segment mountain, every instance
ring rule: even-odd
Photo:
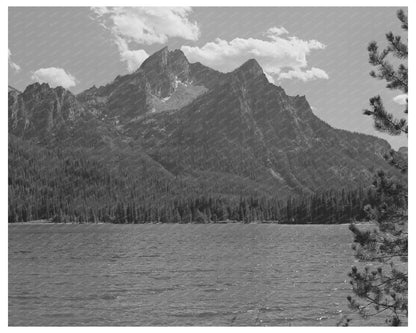
[[[9,89],[8,109],[9,113],[9,132],[24,138],[33,138],[31,137],[43,138],[48,135],[61,131],[65,127],[70,127],[85,111],[81,104],[72,93],[61,87],[51,89],[48,84],[44,83],[43,84],[35,83],[30,85],[21,93]]]
[[[382,157],[391,149],[387,142],[376,137],[334,129],[314,115],[305,96],[288,96],[283,88],[269,83],[261,67],[255,59],[249,60],[230,73],[221,73],[198,63],[190,63],[181,51],[164,48],[145,60],[138,70],[130,74],[116,77],[111,83],[98,88],[94,86],[76,96],[61,87],[52,88],[45,84],[31,84],[22,93],[9,89],[9,134],[11,151],[19,155],[9,157],[9,166],[18,162],[21,155],[31,156],[35,149],[39,155],[49,154],[58,169],[65,165],[60,159],[83,161],[80,165],[102,166],[104,175],[97,175],[97,193],[107,193],[100,188],[111,178],[113,196],[87,196],[77,187],[71,190],[77,201],[85,200],[84,205],[98,206],[105,201],[107,205],[128,198],[150,206],[155,204],[173,206],[172,202],[194,198],[198,195],[234,200],[242,197],[286,199],[290,196],[312,195],[326,191],[344,189],[353,190],[370,185],[374,169],[379,168],[398,174]],[[65,178],[82,187],[78,174],[64,175],[56,174],[56,179]],[[32,157],[40,165],[32,170],[50,170],[47,159]],[[67,197],[65,207],[73,205],[72,201],[56,187],[57,195]],[[19,167],[23,175],[13,173],[18,180],[29,172]],[[24,197],[30,190],[14,192]],[[85,169],[85,174],[95,174],[89,169]],[[86,180],[92,191],[95,185]],[[32,144],[39,146],[39,150],[33,148]],[[41,184],[49,182],[46,177]]]
[[[9,85],[8,86],[8,91],[9,93],[12,92],[19,94],[21,93],[20,91],[13,87]]]
[[[282,88],[269,83],[257,61],[251,59],[234,71],[223,76],[207,92],[196,97],[192,102],[178,110],[157,114],[149,112],[124,124],[123,129],[128,136],[141,143],[152,157],[174,173],[179,174],[189,172],[197,175],[202,179],[221,178],[225,175],[231,174],[256,183],[258,187],[270,193],[278,193],[284,196],[293,193],[315,192],[326,188],[351,187],[370,182],[373,167],[380,165],[388,167],[381,155],[390,148],[387,142],[374,137],[333,129],[314,115],[304,96],[289,97]]]
[[[76,97],[100,118],[123,124],[133,119],[141,116],[149,112],[153,113],[167,110],[178,109],[184,106],[220,81],[224,74],[208,68],[200,64],[190,64],[181,50],[169,52],[167,48],[163,48],[144,61],[140,68],[132,74],[117,77],[112,83],[99,88],[93,87],[80,94]]]

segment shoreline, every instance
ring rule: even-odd
[[[329,225],[327,226],[338,225],[343,225],[347,226],[352,223],[334,223],[330,224],[322,223],[304,223],[300,224],[292,223],[288,223],[268,222],[270,221],[262,222],[254,222],[246,223],[239,221],[224,221],[208,223],[198,223],[194,222],[188,223],[165,223],[157,222],[135,223],[119,223],[99,222],[95,223],[91,222],[52,222],[45,220],[35,220],[37,221],[17,222],[8,222],[8,225],[73,225],[226,225],[233,224],[268,225],[287,225],[312,226],[317,225],[315,226]],[[353,224],[360,225],[373,225],[376,223],[369,221],[360,221]]]

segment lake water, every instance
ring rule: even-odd
[[[131,325],[156,326],[211,325],[218,326],[239,325],[295,326],[336,325],[342,315],[348,313],[346,297],[351,294],[347,274],[355,261],[351,247],[352,236],[346,225],[319,225],[299,226],[258,224],[193,225],[26,225],[9,225],[9,325],[85,325],[94,326]],[[352,316],[356,324],[369,325],[367,321]]]

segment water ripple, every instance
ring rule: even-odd
[[[110,326],[125,325],[187,326],[191,325],[206,326],[295,326],[336,325],[342,312],[348,313],[346,297],[350,292],[347,273],[354,260],[350,247],[351,235],[347,226],[296,226],[227,224],[223,225],[61,225],[9,225],[9,325],[63,326],[68,325]]]

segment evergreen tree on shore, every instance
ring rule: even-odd
[[[365,218],[363,207],[368,204],[374,204],[373,192],[366,189],[345,189],[337,191],[333,190],[283,200],[274,196],[242,195],[238,197],[231,195],[221,195],[208,189],[193,188],[178,180],[161,179],[159,175],[148,172],[146,178],[125,173],[109,168],[100,161],[84,155],[79,151],[70,149],[60,150],[50,150],[10,135],[9,140],[9,222],[24,222],[34,220],[46,220],[58,223],[74,222],[85,223],[101,222],[122,224],[127,223],[182,223],[261,222],[287,224],[317,224],[344,223]]]
[[[380,263],[372,268],[368,266],[361,268],[354,266],[349,274],[355,297],[348,296],[349,306],[365,318],[372,316],[385,315],[387,323],[393,326],[400,326],[408,314],[408,275],[407,271],[408,249],[407,185],[401,183],[396,179],[379,170],[374,177],[373,187],[375,200],[364,208],[370,220],[375,222],[375,227],[361,226],[351,224],[350,229],[354,235],[354,248],[356,258],[365,263]],[[376,67],[375,71],[369,72],[372,77],[385,80],[389,89],[399,90],[406,95],[406,105],[404,113],[408,113],[407,101],[408,83],[408,71],[407,66],[408,48],[401,38],[390,32],[385,35],[389,45],[380,53],[376,42],[371,42],[368,47],[370,64]],[[393,135],[408,134],[407,119],[397,119],[385,109],[380,96],[376,96],[370,99],[370,109],[364,111],[364,114],[372,116],[377,130],[389,133]],[[391,152],[386,158],[393,165],[403,172],[407,174],[407,162],[395,152]],[[397,16],[401,23],[401,27],[406,31],[408,30],[408,19],[403,10],[399,10]],[[406,64],[400,64],[397,69],[386,58],[390,55],[400,60],[406,60]]]
[[[408,89],[408,69],[407,65],[408,51],[408,45],[403,41],[401,36],[389,32],[386,35],[388,46],[380,52],[377,42],[373,41],[368,45],[369,59],[369,63],[377,69],[370,72],[370,76],[387,82],[386,88],[401,91],[406,99],[404,114],[408,114],[408,101],[407,97]],[[399,135],[403,133],[408,134],[408,128],[407,120],[403,118],[398,119],[386,110],[381,99],[380,95],[370,98],[370,108],[365,110],[363,114],[372,116],[374,120],[374,125],[377,130],[388,133],[392,135]],[[402,30],[408,32],[408,18],[403,10],[399,10],[397,16],[401,23]],[[405,60],[407,64],[401,63],[396,69],[391,61],[387,60],[390,55],[399,60]]]

